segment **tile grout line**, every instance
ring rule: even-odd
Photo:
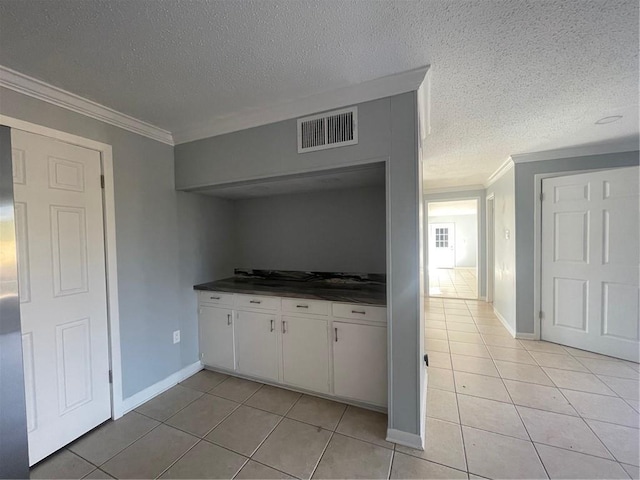
[[[462,426],[462,421],[461,417],[459,404],[458,399],[458,393],[455,378],[455,372],[453,368],[453,358],[451,358],[452,369],[453,385],[456,404],[456,408],[458,413],[459,426],[461,439],[462,439],[463,453],[465,464],[465,468],[468,478],[469,471],[469,467],[466,450],[466,446]]]
[[[391,461],[389,467],[387,477],[386,475],[387,480],[390,480],[392,471],[393,471],[393,464],[395,459],[396,451],[396,450],[394,445],[394,449],[392,452]]]
[[[349,407],[347,406],[343,411],[341,416],[336,425],[334,430],[332,430],[331,434],[320,455],[309,477],[311,479],[315,473],[320,463],[324,456],[329,445],[335,434],[337,429],[342,421]]]

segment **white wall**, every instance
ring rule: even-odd
[[[386,219],[385,194],[384,186],[373,187],[336,190],[236,200],[235,205],[235,229],[236,267],[246,268],[315,271],[337,271],[371,273],[386,273],[386,247],[385,243]]]
[[[478,227],[478,218],[476,214],[468,214],[466,215],[434,216],[428,217],[428,224],[445,223],[455,223],[455,267],[477,268]]]
[[[493,305],[497,314],[510,327],[511,332],[515,332],[516,320],[515,314],[516,300],[516,287],[515,280],[516,270],[515,247],[516,234],[515,227],[515,184],[514,169],[510,168],[494,183],[487,188],[487,198],[492,194],[495,196],[494,205],[494,231],[495,255],[494,259],[495,271],[494,296]]]

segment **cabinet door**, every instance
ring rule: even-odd
[[[333,322],[333,349],[334,391],[335,395],[386,407],[387,401],[387,327],[345,323],[339,322]]]
[[[294,317],[284,316],[281,321],[283,368],[283,381],[288,384],[319,392],[329,393],[329,356],[328,323],[326,319],[303,317]]]
[[[233,370],[235,369],[234,348],[233,310],[207,306],[200,306],[199,313],[200,349],[203,364]]]
[[[242,373],[253,376],[278,381],[278,323],[275,315],[251,312],[239,311],[236,315],[235,330],[237,350],[237,370]]]

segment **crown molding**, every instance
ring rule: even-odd
[[[170,132],[107,107],[37,79],[0,65],[0,86],[86,116],[161,142],[170,145],[174,145],[173,137]]]
[[[417,90],[423,82],[430,66],[425,66],[420,68],[364,82],[339,89],[272,106],[267,108],[251,110],[237,114],[214,118],[207,122],[192,125],[180,130],[172,132],[175,144],[179,144],[224,134],[334,109]]]
[[[616,143],[607,143],[587,145],[571,147],[559,149],[511,155],[511,158],[515,164],[541,161],[554,160],[565,158],[588,156],[616,153],[638,151],[639,149],[639,139],[636,138],[622,140]]]
[[[488,188],[490,186],[502,177],[506,173],[512,168],[514,167],[514,162],[510,156],[506,161],[502,163],[500,167],[489,176],[488,180],[484,183],[484,188]]]
[[[460,193],[472,191],[484,190],[486,186],[479,184],[470,185],[447,187],[438,188],[430,189],[424,189],[423,194],[424,196],[441,194],[450,193]]]

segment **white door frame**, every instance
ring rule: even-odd
[[[117,272],[114,183],[112,146],[99,142],[4,115],[0,115],[0,123],[14,129],[40,135],[99,152],[101,159],[101,168],[105,183],[103,191],[103,216],[105,243],[105,251],[107,311],[109,342],[109,361],[112,374],[111,397],[111,413],[114,420],[121,417],[124,413],[122,393],[122,379],[118,291]]]
[[[532,340],[541,340],[541,326],[542,320],[540,317],[541,306],[542,270],[542,204],[541,198],[542,192],[542,181],[547,178],[566,176],[584,173],[589,173],[628,167],[627,165],[619,167],[588,169],[536,174],[534,177],[534,276],[534,309],[533,313],[534,323],[534,331]]]
[[[486,219],[485,226],[486,224],[486,299],[487,303],[493,303],[495,279],[495,198],[495,194],[492,193],[486,197],[485,211]]]

